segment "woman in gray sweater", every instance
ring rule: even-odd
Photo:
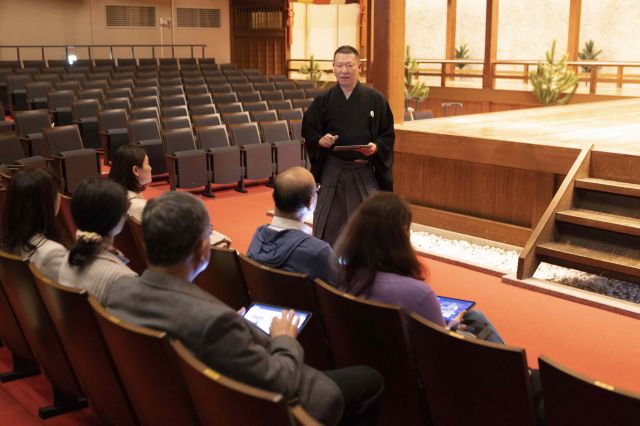
[[[128,260],[112,245],[114,237],[119,234],[124,225],[129,204],[126,191],[122,186],[109,179],[93,178],[83,181],[73,195],[71,202],[71,211],[74,222],[77,228],[76,241],[61,267],[59,274],[59,283],[78,288],[84,288],[102,303],[106,288],[115,280],[122,277],[134,277],[138,275],[126,266]]]

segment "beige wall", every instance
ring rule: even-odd
[[[64,0],[0,0],[0,45],[53,45],[106,44],[170,44],[206,44],[205,57],[215,57],[218,62],[228,62],[230,58],[230,37],[229,0]],[[163,18],[171,20],[171,26],[148,28],[106,28],[105,7],[106,5],[139,5],[144,6],[155,5],[157,19]],[[176,7],[221,8],[221,28],[177,28],[175,18],[172,14],[171,3]],[[40,59],[40,49],[21,49],[22,59]],[[46,59],[62,59],[65,51],[61,49],[46,49]],[[0,49],[0,60],[15,60],[15,49]],[[131,49],[114,49],[114,57],[131,57]],[[94,58],[108,58],[108,49],[94,49]],[[151,57],[151,49],[136,49],[136,57]],[[165,48],[163,52],[159,47],[156,52],[157,57],[171,57],[171,49]],[[176,49],[176,57],[190,57],[190,49]],[[76,54],[80,58],[87,57],[86,49],[70,49],[69,52]],[[197,49],[194,53],[198,57],[201,52]]]

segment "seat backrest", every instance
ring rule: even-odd
[[[174,85],[172,86],[161,86],[160,89],[160,94],[163,96],[171,96],[184,94],[184,91],[182,85]]]
[[[72,109],[74,120],[79,120],[85,118],[97,118],[98,112],[100,109],[100,101],[97,99],[80,99],[72,101]]]
[[[300,108],[296,108],[294,109],[278,110],[278,113],[279,119],[284,120],[302,120],[304,115],[302,109]]]
[[[280,141],[286,141],[290,139],[289,129],[286,120],[281,120],[279,121],[273,121],[260,123],[260,127],[261,126],[264,143],[272,143]]]
[[[133,98],[133,106],[137,108],[147,108],[149,107],[160,108],[160,102],[157,96],[141,96]]]
[[[198,93],[200,94],[196,94],[188,95],[188,100],[189,106],[204,105],[208,105],[213,103],[211,96],[209,93]]]
[[[235,103],[238,101],[237,96],[235,92],[223,93],[213,92],[213,96],[215,103],[219,105],[222,104],[226,104]]]
[[[303,89],[294,89],[288,90],[290,89],[285,89],[283,93],[284,93],[284,98],[287,99],[303,99],[305,98],[305,94]]]
[[[296,88],[295,82],[291,81],[275,81],[275,85],[277,89],[282,90],[295,90]]]
[[[113,87],[115,88],[108,89],[106,92],[106,96],[109,98],[118,98],[122,97],[131,98],[132,96],[132,91],[130,87]]]
[[[233,124],[250,123],[251,120],[248,112],[234,112],[232,113],[222,113],[222,117],[225,124],[229,125]]]
[[[280,394],[259,389],[242,383],[222,375],[207,366],[199,360],[179,341],[173,341],[172,345],[177,357],[180,368],[193,402],[201,424],[206,425],[295,425],[284,397]]]
[[[85,89],[102,89],[103,91],[108,89],[109,85],[107,79],[94,79],[92,75],[90,75],[91,80],[89,80],[83,83],[84,90]]]
[[[208,94],[208,89],[203,78],[201,77],[196,79],[186,79],[184,83],[185,92],[189,95]],[[187,84],[187,80],[190,82]]]
[[[269,110],[265,111],[253,111],[250,113],[252,117],[252,121],[253,121],[257,123],[273,121],[277,121],[278,119],[277,114],[275,110]]]
[[[93,99],[102,100],[105,96],[103,89],[95,88],[97,89],[89,89],[79,90],[78,93],[78,98],[81,99]]]
[[[28,82],[26,85],[26,95],[27,99],[43,98],[47,98],[48,93],[52,90],[52,83],[45,81],[39,81],[37,82]]]
[[[54,388],[70,396],[81,397],[82,393],[54,325],[39,293],[33,277],[29,269],[28,261],[11,254],[0,252],[0,282],[23,332],[45,375]]]
[[[302,138],[301,132],[302,130],[302,120],[287,120],[289,124],[291,131],[291,139],[294,140],[301,140]]]
[[[281,101],[284,100],[283,90],[274,90],[272,91],[261,91],[261,96],[263,100]]]
[[[250,111],[248,112],[257,111],[267,111],[269,108],[266,101],[247,102],[243,101],[242,103],[244,112],[245,111]]]
[[[410,341],[416,358],[429,407],[430,416],[434,426],[443,425],[460,424],[535,425],[535,420],[530,382],[524,349],[510,347],[467,337],[431,323],[413,312],[408,319]],[[460,409],[460,401],[464,401],[464,409]]]
[[[242,102],[258,102],[262,100],[262,99],[259,92],[257,91],[249,91],[245,92],[239,92],[237,93],[238,99]]]
[[[74,90],[57,90],[49,92],[48,97],[48,105],[49,109],[53,110],[60,107],[66,107],[70,108],[75,95]]]
[[[174,117],[189,116],[189,114],[186,105],[177,105],[175,106],[163,106],[161,109],[161,117]]]
[[[269,104],[270,109],[281,110],[289,110],[293,108],[292,101],[288,99],[284,100],[272,100],[268,101],[268,106]]]
[[[146,425],[188,425],[195,424],[194,414],[184,381],[179,370],[166,333],[127,323],[121,320],[102,307],[96,299],[90,296],[89,301],[92,307],[100,329],[106,342],[124,386],[141,424]]]
[[[18,136],[14,133],[10,133],[5,135],[0,135],[0,165],[11,164],[26,157],[24,152]]]
[[[251,300],[287,308],[309,311],[313,313],[311,320],[299,337],[299,341],[305,349],[305,362],[315,367],[323,369],[329,368],[332,364],[331,354],[327,345],[322,317],[316,300],[311,281],[305,274],[286,271],[269,267],[261,264],[244,255],[239,255],[239,263]]]
[[[316,87],[316,82],[307,80],[303,81],[296,81],[296,87],[299,89],[315,89]]]
[[[260,91],[275,91],[276,89],[275,84],[272,82],[255,82],[254,85],[255,90]]]
[[[209,85],[209,88],[215,99],[217,95],[220,95],[230,93],[233,91],[231,85],[227,83],[225,77],[207,77],[207,81]]]
[[[32,81],[31,75],[21,75],[16,74],[12,75],[8,75],[6,79],[7,79],[7,90],[10,94],[15,91],[25,91],[27,83]]]
[[[144,107],[140,108],[133,108],[131,111],[131,119],[147,119],[151,118],[159,121],[159,115],[158,108],[154,107]]]
[[[253,92],[254,88],[252,83],[244,82],[246,83],[231,83],[232,87],[235,92],[239,93],[243,92],[244,93],[249,92]]]
[[[222,124],[222,121],[219,114],[211,113],[212,114],[196,115],[192,116],[194,128],[209,126],[214,126]]]
[[[134,96],[137,97],[142,97],[153,96],[158,97],[159,95],[157,84],[156,85],[144,86],[141,87],[139,82],[134,91]]]
[[[338,368],[360,364],[371,366],[383,376],[385,385],[380,415],[379,424],[424,424],[424,398],[418,390],[418,375],[407,345],[405,324],[398,307],[355,297],[340,291],[317,279],[314,282],[314,288],[323,317],[329,342]],[[449,394],[449,398],[458,401]]]
[[[209,263],[206,269],[195,278],[194,283],[200,287],[235,309],[246,307],[250,304],[250,299],[242,273],[240,268],[237,251],[234,249],[211,247],[211,255]]]
[[[242,112],[243,110],[242,104],[239,102],[234,102],[230,103],[219,103],[217,104],[218,110],[222,113],[227,113]]]
[[[310,107],[313,102],[313,98],[305,98],[303,99],[293,99],[292,102],[294,108],[301,108],[305,110]]]
[[[165,129],[163,132],[163,139],[166,153],[173,154],[176,152],[192,150],[196,149],[194,137],[190,126],[186,128]]]
[[[567,369],[556,362],[545,356],[539,356],[539,363],[544,399],[544,405],[546,417],[546,424],[550,426],[569,425],[629,425],[637,423],[637,414],[640,409],[640,395],[614,387],[614,386],[602,381],[590,379]]]
[[[141,222],[132,216],[128,216],[127,221],[128,228],[129,228],[133,237],[133,241],[142,257],[146,261],[146,254],[143,235]]]
[[[41,110],[20,111],[15,113],[15,118],[16,132],[20,137],[35,133],[41,133],[44,127],[45,128],[51,127],[51,123],[48,110],[40,109]]]
[[[45,304],[68,356],[81,383],[92,408],[99,418],[108,424],[136,425],[134,414],[112,360],[87,300],[88,294],[85,290],[59,285],[46,277],[33,265],[29,265],[40,294]]]
[[[44,129],[44,136],[47,146],[48,151],[50,155],[57,155],[65,151],[69,151],[83,149],[82,139],[77,125],[67,125],[65,126],[52,127]]]
[[[215,126],[196,127],[197,138],[198,138],[200,148],[206,150],[217,148],[222,148],[230,146],[230,143],[227,131],[227,127],[224,125],[213,125]]]
[[[305,89],[305,97],[314,99],[318,96],[326,91],[326,89]]]
[[[124,97],[122,98],[109,98],[103,100],[103,110],[116,109],[122,109],[129,110],[131,107],[131,103],[129,98]]]
[[[81,86],[81,82],[80,81],[70,80],[65,80],[63,81],[57,82],[56,81],[55,86],[57,90],[69,90],[74,92],[74,94],[79,90]]]
[[[188,116],[183,116],[179,117],[170,117],[162,119],[162,125],[164,129],[191,129],[191,122]]]
[[[259,133],[257,123],[242,123],[240,124],[233,124],[229,125],[229,127],[232,137],[234,145],[238,146],[256,144],[260,144],[261,142],[260,134]]]
[[[176,95],[166,96],[161,96],[160,100],[162,105],[165,106],[186,106],[187,104],[186,98],[184,94],[180,94]]]
[[[128,125],[129,129],[130,139],[131,143],[139,143],[140,141],[147,140],[160,139],[160,130],[158,125],[158,121],[154,118],[149,118],[147,119],[138,119],[130,120]]]
[[[72,81],[80,83],[86,80],[86,76],[85,73],[79,72],[67,72],[62,74],[62,77],[64,81]]]
[[[120,129],[127,128],[128,118],[127,109],[111,109],[109,110],[104,110],[100,111],[98,115],[100,131],[105,131],[115,129]]]
[[[215,114],[218,112],[217,111],[214,104],[210,103],[211,104],[201,105],[191,105],[189,106],[191,113],[192,116],[198,115]]]

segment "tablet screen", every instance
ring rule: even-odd
[[[462,311],[470,309],[471,307],[475,305],[475,302],[471,301],[452,298],[440,296],[437,296],[438,301],[440,304],[442,314],[447,324],[462,312]]]
[[[244,318],[257,325],[263,331],[268,334],[273,318],[277,316],[281,316],[281,312],[288,309],[288,308],[258,303],[254,303],[245,311]],[[295,316],[299,318],[299,323],[297,329],[299,334],[311,316],[311,312],[306,311],[302,311],[295,310]]]

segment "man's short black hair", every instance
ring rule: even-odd
[[[276,208],[283,213],[295,213],[308,204],[316,189],[314,180],[303,180],[295,178],[297,172],[293,169],[289,169],[276,177],[274,184],[274,189],[273,196]]]
[[[337,54],[353,54],[359,57],[360,55],[357,49],[356,49],[352,46],[348,45],[344,45],[337,48],[333,55],[334,59]]]
[[[151,265],[164,266],[170,266],[175,265],[187,259],[201,241],[206,230],[209,226],[209,218],[206,208],[200,200],[191,194],[173,191],[164,194],[148,202],[143,212],[142,221],[143,238],[146,248],[147,259]]]

